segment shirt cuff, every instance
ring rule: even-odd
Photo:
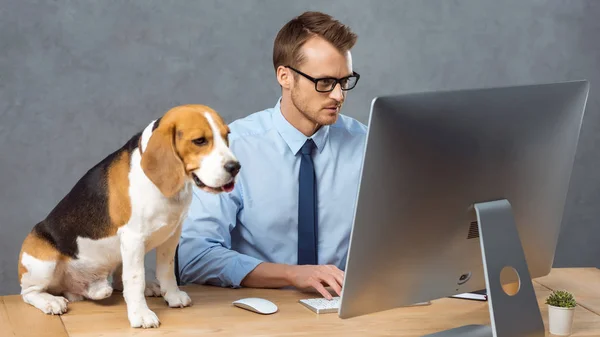
[[[263,261],[247,255],[240,254],[229,266],[230,270],[226,274],[230,275],[231,278],[229,282],[233,288],[240,288],[242,280],[261,263],[264,262]]]

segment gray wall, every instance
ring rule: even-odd
[[[596,266],[600,264],[600,229],[596,219],[600,218],[599,132],[600,62],[600,1],[536,1],[514,0],[433,1],[429,0],[395,1],[338,0],[328,1],[148,1],[60,1],[0,0],[0,294],[18,293],[17,256],[21,242],[32,226],[46,215],[86,170],[167,109],[181,103],[205,103],[217,109],[228,121],[274,105],[279,93],[271,62],[272,41],[279,28],[289,19],[307,9],[325,10],[352,26],[360,37],[354,51],[355,70],[363,74],[359,85],[349,96],[344,112],[366,123],[371,99],[376,95],[412,91],[520,84],[587,78],[593,82],[555,266]],[[149,273],[154,270],[153,257],[147,262]]]

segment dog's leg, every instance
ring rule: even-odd
[[[135,328],[141,327],[146,328],[159,327],[159,320],[155,313],[148,308],[144,295],[145,285],[145,273],[144,269],[145,245],[144,238],[126,225],[122,227],[117,231],[120,238],[120,244],[122,259],[122,271],[123,295],[127,306],[128,318],[131,326]]]
[[[122,263],[113,271],[112,278],[112,287],[114,290],[122,292],[123,291],[122,274]],[[146,284],[144,294],[148,297],[156,297],[161,296],[160,287],[156,281],[152,281],[146,280]]]
[[[186,292],[182,291],[178,288],[174,270],[174,260],[175,250],[179,241],[181,230],[181,224],[179,224],[175,232],[161,245],[156,248],[157,273],[157,277],[163,297],[170,307],[184,307],[189,306],[193,303]]]
[[[65,297],[52,295],[48,292],[48,288],[54,281],[56,268],[58,261],[53,259],[51,260],[42,260],[34,257],[25,252],[21,256],[20,264],[24,270],[20,280],[21,290],[21,295],[25,303],[27,303],[37,308],[47,314],[64,314],[67,310],[67,305],[68,301]]]

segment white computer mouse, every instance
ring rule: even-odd
[[[233,302],[233,305],[247,310],[261,314],[272,314],[278,311],[278,307],[274,303],[268,300],[260,298],[243,298]]]

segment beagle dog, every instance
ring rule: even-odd
[[[67,310],[67,303],[84,299],[99,300],[111,296],[113,289],[123,291],[130,326],[147,328],[160,326],[159,319],[147,305],[145,296],[162,296],[171,308],[191,306],[191,298],[178,288],[174,268],[174,257],[181,233],[181,227],[191,201],[193,184],[210,193],[229,192],[233,190],[235,178],[241,166],[229,147],[228,138],[229,128],[214,110],[204,105],[183,105],[171,109],[157,120],[153,121],[121,147],[89,170],[45,218],[34,227],[24,240],[19,257],[18,273],[23,301],[48,314],[64,314]],[[145,282],[144,258],[146,253],[156,247],[156,282]],[[112,285],[107,279],[112,275]]]

